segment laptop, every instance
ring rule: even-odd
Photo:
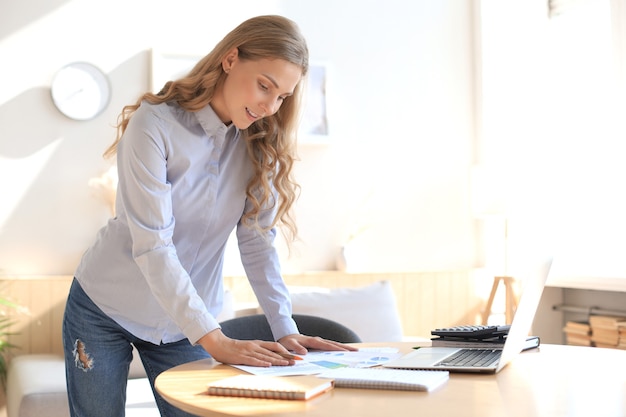
[[[501,349],[462,348],[452,347],[429,347],[419,348],[397,359],[384,363],[383,367],[392,368],[430,370],[443,370],[456,372],[497,373],[522,351],[531,328],[552,262],[550,259],[543,262],[526,276],[522,283],[522,294],[505,342]],[[453,364],[451,358],[456,355],[463,354],[475,354],[478,353],[488,356],[487,363],[479,365]]]

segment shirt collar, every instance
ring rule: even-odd
[[[238,135],[239,131],[232,122],[230,126],[226,126],[219,118],[210,105],[209,104],[195,113],[197,120],[205,131],[210,136],[226,136],[227,132],[232,130],[231,135],[236,136]]]

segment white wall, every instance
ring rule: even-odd
[[[72,274],[82,252],[108,217],[107,208],[86,182],[104,172],[109,165],[100,155],[114,137],[113,125],[120,109],[149,87],[149,48],[172,52],[203,54],[240,21],[257,14],[280,13],[295,20],[308,38],[312,61],[326,63],[329,69],[329,111],[330,145],[302,145],[296,173],[303,189],[296,213],[302,237],[291,257],[284,256],[285,271],[294,272],[334,268],[337,253],[353,229],[367,228],[351,245],[354,254],[350,267],[355,270],[428,270],[475,266],[477,259],[475,224],[469,209],[469,168],[474,158],[472,2],[379,0],[351,1],[242,1],[214,2],[187,0],[176,2],[111,0],[103,3],[85,0],[28,1],[2,0],[0,18],[0,80],[0,189],[4,190],[0,205],[0,274]],[[65,118],[54,108],[49,97],[49,82],[59,67],[76,60],[92,62],[108,73],[113,85],[113,99],[106,112],[91,122],[77,122]]]

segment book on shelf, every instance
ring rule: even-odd
[[[618,325],[619,333],[619,342],[617,348],[622,349],[626,349],[626,323],[625,323]]]
[[[334,388],[334,381],[331,379],[324,379],[309,375],[285,376],[269,376],[246,374],[242,374],[212,382],[207,385],[209,395],[271,399],[292,400],[308,400],[329,391]]]
[[[334,380],[335,387],[340,388],[347,388],[401,390],[414,391],[432,391],[445,384],[449,377],[449,371],[415,370],[380,368],[362,368],[344,367],[325,371],[318,375],[320,378],[328,378]]]
[[[568,321],[563,329],[566,336],[567,345],[586,346],[592,346],[591,335],[591,327],[589,323],[584,321]]]
[[[590,336],[567,335],[566,336],[566,340],[568,345],[581,346],[591,346],[593,345]]]
[[[616,348],[620,342],[620,333],[619,329],[621,326],[626,324],[626,318],[618,316],[596,315],[592,315],[589,317],[589,321],[591,328],[591,339],[594,344],[599,347]]]
[[[613,329],[593,328],[591,338],[591,340],[597,344],[612,346],[616,346],[619,342],[619,332],[617,328]]]
[[[473,339],[469,340],[464,338],[440,337],[432,338],[431,341],[433,347],[450,347],[467,348],[490,349],[502,349],[506,340],[506,336],[502,337],[490,338],[481,340]],[[540,345],[540,340],[538,336],[528,336],[522,350],[534,349]]]
[[[615,329],[622,323],[626,323],[626,317],[615,316],[597,315],[591,315],[589,318],[589,322],[592,330],[596,328]]]
[[[585,335],[587,336],[591,334],[591,327],[589,322],[579,321],[568,321],[563,329],[564,333],[571,334]]]
[[[614,349],[618,348],[618,345],[614,344],[610,344],[599,342],[594,342],[594,347],[601,348]]]

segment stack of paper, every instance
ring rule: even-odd
[[[445,383],[449,378],[449,373],[445,371],[435,371],[388,369],[382,369],[378,366],[402,356],[398,349],[392,348],[362,348],[358,351],[311,351],[305,355],[292,366],[259,367],[235,365],[234,367],[258,376],[271,377],[280,377],[287,380],[295,375],[314,375],[319,379],[334,381],[334,387],[386,389],[422,391],[432,391]]]

